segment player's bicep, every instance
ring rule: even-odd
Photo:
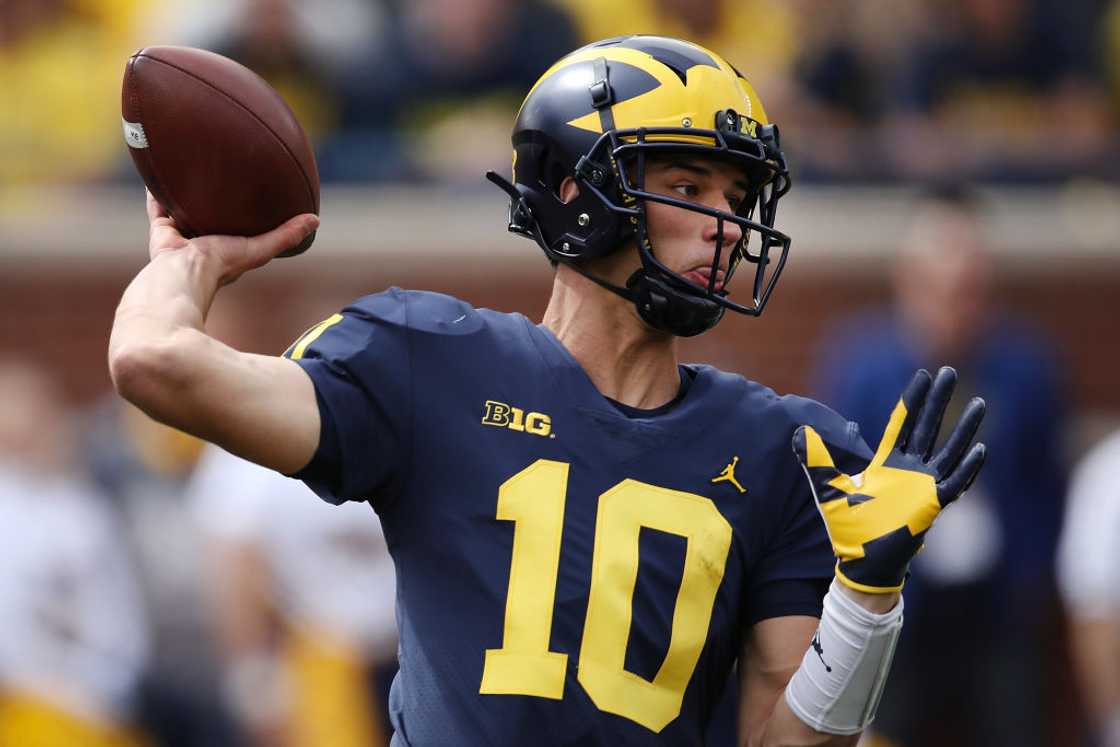
[[[799,667],[819,622],[818,618],[805,615],[792,615],[765,619],[752,626],[745,640],[739,661],[740,696],[738,710],[741,735],[754,737],[761,734],[793,674]]]
[[[193,425],[187,430],[241,457],[284,473],[296,472],[310,462],[318,446],[320,434],[320,418],[314,386],[310,377],[298,364],[285,358],[243,353],[208,338],[201,344],[208,348],[196,364],[203,369],[192,381],[193,392],[184,393],[185,419]]]

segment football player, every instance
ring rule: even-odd
[[[557,270],[544,321],[482,309],[443,295],[394,289],[363,298],[309,330],[279,359],[245,354],[219,344],[202,331],[216,289],[299,242],[318,222],[303,215],[260,237],[184,239],[159,204],[149,198],[151,262],[125,291],[110,341],[110,363],[117,390],[155,417],[306,482],[326,501],[367,500],[380,515],[397,569],[400,669],[390,700],[396,745],[701,744],[708,717],[736,661],[741,684],[740,729],[746,744],[852,744],[874,715],[902,622],[901,590],[909,561],[940,510],[964,491],[983,461],[984,447],[971,443],[985,406],[973,400],[940,451],[932,450],[954,382],[953,371],[919,372],[901,396],[877,450],[868,449],[855,426],[816,402],[775,392],[740,376],[677,361],[677,339],[711,329],[728,312],[759,315],[785,262],[791,239],[774,228],[777,204],[791,186],[777,131],[747,80],[718,55],[685,41],[634,35],[588,45],[557,62],[530,91],[515,122],[513,182],[489,175],[511,198],[510,229],[535,239]],[[750,269],[741,302],[732,300],[728,285],[739,268]]]

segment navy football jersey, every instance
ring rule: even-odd
[[[396,570],[401,667],[390,696],[395,745],[702,745],[705,725],[734,664],[744,632],[758,620],[785,615],[817,615],[834,563],[831,545],[790,441],[798,424],[813,424],[843,467],[858,472],[872,456],[855,427],[813,400],[780,396],[760,385],[706,366],[687,366],[690,385],[675,405],[645,414],[617,406],[598,392],[582,368],[551,332],[520,315],[477,309],[445,295],[394,289],[364,298],[306,333],[287,352],[313,379],[322,417],[320,444],[312,462],[297,475],[327,501],[369,500],[381,518]]]

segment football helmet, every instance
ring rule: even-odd
[[[513,183],[491,171],[486,176],[510,195],[509,230],[535,240],[551,260],[565,263],[598,284],[634,303],[641,317],[653,327],[681,336],[693,336],[713,327],[728,309],[755,317],[763,311],[786,260],[791,239],[774,228],[777,205],[791,185],[776,126],[769,123],[760,100],[746,79],[721,57],[697,45],[668,37],[634,35],[594,42],[562,58],[537,81],[522,104],[513,131]],[[647,192],[644,179],[648,156],[660,154],[718,158],[744,171],[750,190],[736,211],[718,210],[669,195]],[[646,202],[657,202],[715,217],[717,236],[707,288],[695,285],[660,262],[646,229]],[[621,288],[588,272],[585,261],[612,253],[633,239],[641,259],[640,266]],[[750,304],[733,302],[724,288],[743,259],[756,267]],[[558,196],[564,177],[574,177],[579,195],[566,204]],[[731,247],[723,246],[724,226],[730,222],[741,226],[742,238]],[[716,287],[717,270],[726,253],[728,268],[721,287]]]

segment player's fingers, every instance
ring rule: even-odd
[[[982,443],[977,443],[972,447],[964,458],[946,479],[937,484],[938,499],[943,507],[954,501],[970,487],[980,470],[986,458],[986,446]]]
[[[974,397],[966,406],[961,417],[941,449],[929,463],[935,474],[938,478],[953,471],[976,434],[986,412],[986,403],[982,398]]]
[[[869,467],[883,464],[893,449],[905,446],[914,426],[914,422],[925,400],[931,385],[931,375],[924,369],[919,369],[914,375],[902,394],[891,415],[878,448]]]
[[[946,408],[952,396],[957,380],[957,373],[952,367],[945,366],[940,368],[932,384],[928,395],[915,422],[914,429],[906,445],[906,450],[927,461],[936,442]]]
[[[150,191],[146,190],[146,209],[149,220],[149,257],[153,259],[163,252],[181,247],[185,242],[176,225],[174,220],[169,214],[166,208],[154,197]]]
[[[167,210],[163,207],[147,188],[146,191],[146,208],[148,217],[150,222],[154,223],[157,219],[169,217]]]
[[[319,217],[313,214],[308,213],[299,215],[287,221],[271,231],[247,239],[247,252],[252,261],[262,263],[286,251],[295,247],[319,227]]]

